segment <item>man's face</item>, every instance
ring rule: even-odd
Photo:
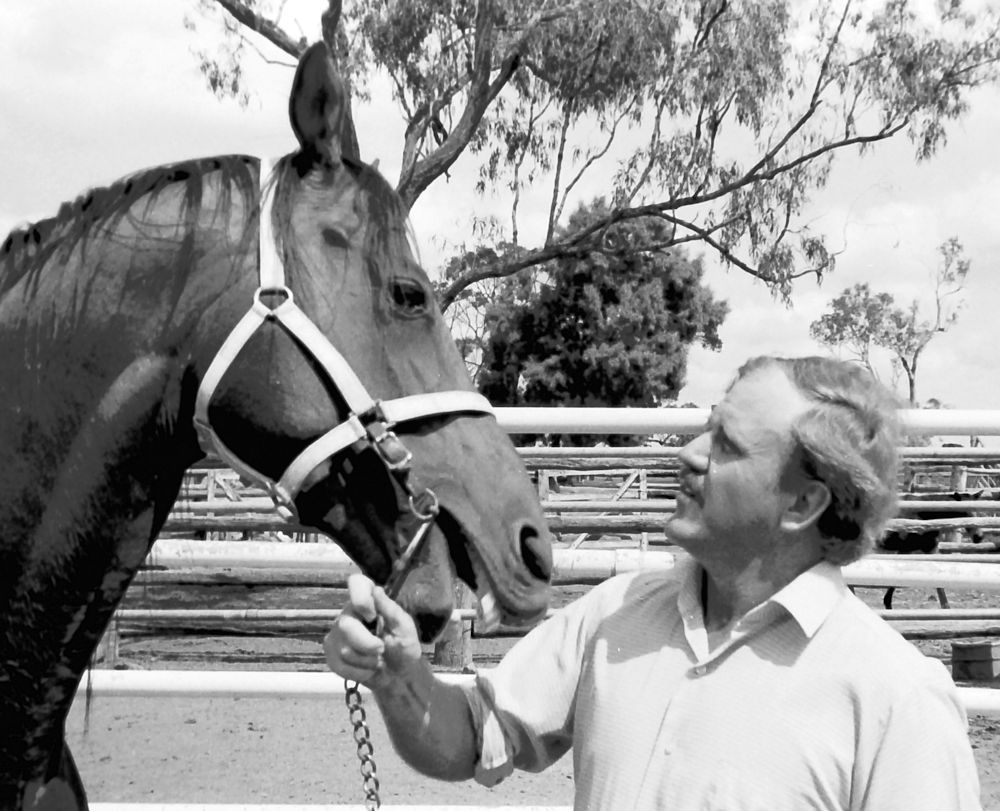
[[[760,367],[735,383],[713,412],[704,431],[681,450],[680,491],[675,512],[668,521],[665,530],[667,537],[703,562],[714,559],[740,565],[766,555],[778,541],[782,514],[796,498],[790,482],[799,481],[799,476],[784,476],[796,448],[790,432],[795,419],[808,408],[808,402],[778,367]]]

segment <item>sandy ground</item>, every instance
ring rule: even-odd
[[[362,798],[361,781],[345,709],[339,701],[329,703],[316,699],[116,699],[97,702],[91,709],[88,732],[84,730],[82,706],[75,707],[70,720],[69,740],[93,802],[145,802],[359,804]],[[572,764],[569,755],[541,775],[518,773],[491,790],[473,783],[451,784],[429,780],[412,771],[394,755],[379,718],[375,715],[370,721],[384,804],[453,805],[572,805]],[[986,810],[1000,809],[1000,727],[993,719],[972,719],[972,733]]]
[[[361,779],[346,708],[340,699],[276,699],[110,698],[95,700],[88,710],[81,694],[68,720],[67,737],[93,802],[105,802],[362,804]],[[395,756],[373,704],[368,708],[384,804],[455,805],[571,805],[573,789],[571,757],[567,757],[539,776],[519,773],[492,790],[471,783],[449,784],[429,780],[412,771]],[[137,668],[323,670],[319,641],[304,639],[230,639],[183,637],[172,639],[125,640],[122,649],[122,664]],[[970,734],[979,770],[984,809],[1000,811],[1000,718],[971,718]],[[924,652],[946,661],[950,655],[950,642],[919,643]],[[933,596],[903,593],[898,607],[914,607],[932,601]],[[960,594],[952,596],[956,608],[963,604]],[[972,603],[981,604],[983,595],[972,595]]]
[[[89,732],[84,732],[83,714],[77,706],[70,720],[70,744],[93,802],[149,802],[362,804],[361,778],[346,709],[340,701],[327,702],[317,699],[141,699],[121,701],[101,701],[91,709]],[[434,781],[416,774],[394,755],[380,719],[374,713],[369,717],[384,804],[457,805],[572,805],[571,761],[568,757],[542,775],[516,774],[498,787],[489,790],[474,783],[453,784]]]
[[[69,740],[93,802],[143,802],[359,804],[362,796],[360,775],[344,707],[338,702],[330,705],[314,699],[140,699],[128,700],[100,701],[91,709],[89,727],[85,732],[82,708],[75,707],[69,722]],[[492,790],[471,783],[451,784],[429,780],[412,771],[393,754],[380,720],[375,716],[370,720],[384,804],[455,805],[572,805],[572,770],[569,756],[539,776],[519,773]],[[972,732],[986,810],[1000,809],[1000,727],[988,719],[973,719]]]

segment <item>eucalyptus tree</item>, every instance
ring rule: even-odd
[[[656,216],[666,227],[650,250],[701,242],[727,264],[766,282],[779,297],[789,298],[795,279],[822,276],[834,268],[836,255],[801,216],[809,197],[826,184],[836,153],[846,149],[866,150],[890,138],[909,137],[917,161],[929,160],[946,141],[947,125],[965,113],[971,89],[996,80],[1000,46],[1000,16],[993,4],[918,3],[907,0],[693,0],[356,0],[328,0],[319,29],[335,53],[356,99],[364,99],[376,70],[390,77],[406,125],[397,190],[410,207],[468,151],[478,157],[478,186],[506,189],[510,203],[509,242],[520,247],[519,207],[524,190],[544,188],[548,204],[543,238],[519,250],[492,252],[473,247],[462,270],[440,292],[445,307],[478,280],[504,277],[558,258],[583,255],[592,238],[616,222]],[[249,91],[240,68],[248,50],[264,41],[294,58],[304,50],[307,21],[291,19],[288,0],[198,0],[202,17],[188,22],[200,26],[213,15],[227,27],[219,50],[200,54],[203,71],[216,93],[246,98]],[[610,196],[607,214],[576,231],[559,227],[585,181],[600,184]]]
[[[877,366],[873,361],[873,350],[879,348],[889,353],[894,371],[905,375],[910,406],[917,406],[917,374],[923,353],[933,338],[951,328],[958,319],[962,303],[961,296],[972,262],[964,256],[964,246],[954,235],[938,246],[940,261],[931,279],[932,297],[901,304],[888,292],[873,292],[867,283],[859,284],[845,290],[832,300],[828,310],[809,327],[812,337],[824,344],[843,350],[877,374]]]

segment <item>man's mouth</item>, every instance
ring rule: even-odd
[[[700,503],[700,493],[690,480],[682,476],[679,481],[679,486],[678,488],[679,494],[697,503]]]

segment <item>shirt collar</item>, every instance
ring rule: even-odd
[[[846,586],[840,567],[825,561],[821,561],[797,577],[773,595],[771,601],[783,606],[796,622],[807,637],[811,638],[830,614],[836,604],[843,596],[846,590]]]
[[[797,577],[777,592],[762,605],[777,604],[784,608],[809,639],[815,634],[844,594],[846,587],[840,567],[825,561],[821,561]],[[678,608],[685,621],[693,620],[694,626],[701,626],[703,621],[703,607],[701,601],[702,568],[695,560],[686,561],[681,571],[680,588],[678,595]]]

